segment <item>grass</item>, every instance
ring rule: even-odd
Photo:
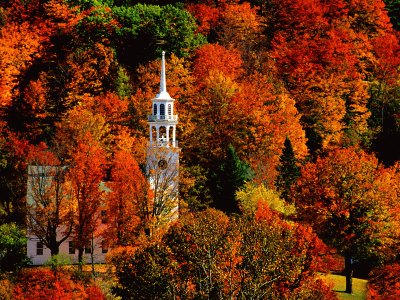
[[[334,290],[337,294],[339,298],[339,299],[346,300],[361,300],[366,299],[367,289],[367,280],[360,279],[356,278],[353,278],[353,294],[349,294],[345,293],[345,276],[329,274],[327,276],[326,274],[326,279],[334,283]]]

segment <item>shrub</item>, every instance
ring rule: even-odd
[[[14,291],[14,300],[21,300],[25,299],[36,300],[69,299],[86,299],[87,295],[84,288],[81,284],[73,282],[68,275],[59,273],[56,275],[52,270],[45,268],[35,268],[31,269],[25,269],[21,271],[17,278],[17,282]]]
[[[368,299],[386,299],[390,300],[400,299],[400,280],[399,282],[400,274],[400,263],[395,263],[395,264],[383,266],[372,271],[369,277],[368,290]]]
[[[0,299],[5,300],[13,300],[13,292],[14,286],[12,282],[10,280],[6,279],[2,279],[1,281],[0,279]]]
[[[26,241],[25,232],[19,228],[16,224],[11,223],[9,224],[4,224],[0,225],[0,272],[14,271],[27,264],[28,260],[29,261],[26,255]]]
[[[87,299],[92,300],[106,300],[106,298],[103,293],[101,289],[97,286],[94,285],[87,287],[85,290],[87,297]]]

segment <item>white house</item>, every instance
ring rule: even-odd
[[[33,206],[45,206],[54,205],[54,203],[49,204],[50,200],[55,203],[57,196],[59,201],[68,202],[69,197],[66,185],[59,186],[60,178],[56,176],[61,176],[66,169],[65,167],[49,166],[28,166],[27,195],[26,194],[28,209]],[[35,215],[32,210],[28,212],[27,245],[27,255],[31,260],[33,265],[41,265],[45,263],[50,259],[51,255],[50,249],[45,246],[43,242],[33,232],[33,226],[37,232],[41,232],[41,236],[45,236],[49,230],[50,225],[46,224],[46,227],[40,228],[40,222],[35,222]],[[70,261],[73,263],[78,263],[78,253],[74,246],[74,243],[71,237],[67,237],[70,230],[66,224],[62,226],[57,226],[57,241],[65,240],[59,245],[59,253],[69,257]],[[109,249],[102,247],[102,238],[95,237],[92,244],[85,248],[84,259],[84,263],[91,263],[92,259],[96,263],[101,263],[105,262],[105,256]],[[67,203],[63,203],[64,209],[67,207]],[[106,188],[102,186],[98,188]]]

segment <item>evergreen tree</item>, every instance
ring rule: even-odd
[[[247,163],[241,160],[238,156],[233,146],[229,145],[227,150],[227,154],[225,159],[216,171],[210,176],[211,182],[211,192],[213,196],[215,207],[225,212],[230,213],[239,212],[238,206],[235,197],[236,191],[238,191],[245,183],[253,178],[253,172]]]
[[[297,165],[295,155],[290,140],[287,136],[284,143],[284,147],[280,158],[280,162],[278,166],[277,165],[277,170],[279,174],[276,180],[275,184],[277,188],[281,193],[281,197],[286,200],[290,202],[290,189],[292,185],[299,176],[300,174],[300,169]]]
[[[386,8],[392,24],[393,26],[396,30],[400,30],[400,1],[398,0],[385,0],[384,3],[385,1]]]

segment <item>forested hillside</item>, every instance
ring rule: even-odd
[[[67,166],[66,180],[75,194],[69,200],[83,196],[90,205],[84,213],[90,217],[106,207],[110,221],[106,234],[110,247],[144,245],[133,258],[133,265],[146,262],[150,254],[159,262],[149,277],[127,282],[124,274],[137,272],[119,264],[125,296],[134,297],[136,287],[150,280],[167,280],[157,296],[168,297],[185,292],[188,299],[198,292],[218,299],[230,296],[249,299],[260,291],[280,297],[310,297],[316,289],[321,291],[321,299],[333,297],[326,286],[313,276],[319,268],[318,251],[336,252],[346,259],[346,270],[350,276],[353,261],[364,262],[370,267],[381,266],[376,275],[386,272],[384,264],[397,264],[400,241],[400,149],[400,0],[208,0],[204,1],[64,0],[0,0],[0,224],[16,223],[24,227],[27,213],[25,196],[28,164]],[[181,150],[180,167],[180,197],[183,219],[166,234],[155,234],[164,252],[155,254],[154,242],[143,241],[148,229],[159,226],[149,211],[151,194],[143,172],[149,131],[146,117],[151,111],[151,100],[159,90],[161,51],[166,51],[167,89],[174,100],[179,119],[177,136]],[[199,247],[212,248],[209,240],[230,245],[209,269],[218,270],[218,279],[206,289],[197,291],[195,266],[177,270],[174,263],[185,265],[178,253],[195,260],[187,251],[185,236]],[[283,246],[263,245],[287,263],[276,274],[268,273],[270,290],[263,290],[263,270],[249,264],[254,257],[263,258],[262,237],[281,240]],[[44,205],[37,223],[78,226],[67,208],[74,205],[64,199],[56,218],[49,217],[54,207]],[[82,249],[98,220],[88,217],[82,237],[73,231]],[[112,191],[103,202],[97,185],[107,181]],[[288,261],[291,247],[297,248],[299,261]],[[192,278],[185,285],[176,278],[168,279],[175,271],[179,278]],[[123,254],[116,254],[116,266],[126,259]],[[371,296],[387,293],[373,286]],[[200,236],[196,228],[204,225],[205,236]],[[253,249],[245,248],[247,240],[258,246]],[[228,277],[233,280],[229,288],[225,286]],[[225,232],[218,237],[214,227]]]

